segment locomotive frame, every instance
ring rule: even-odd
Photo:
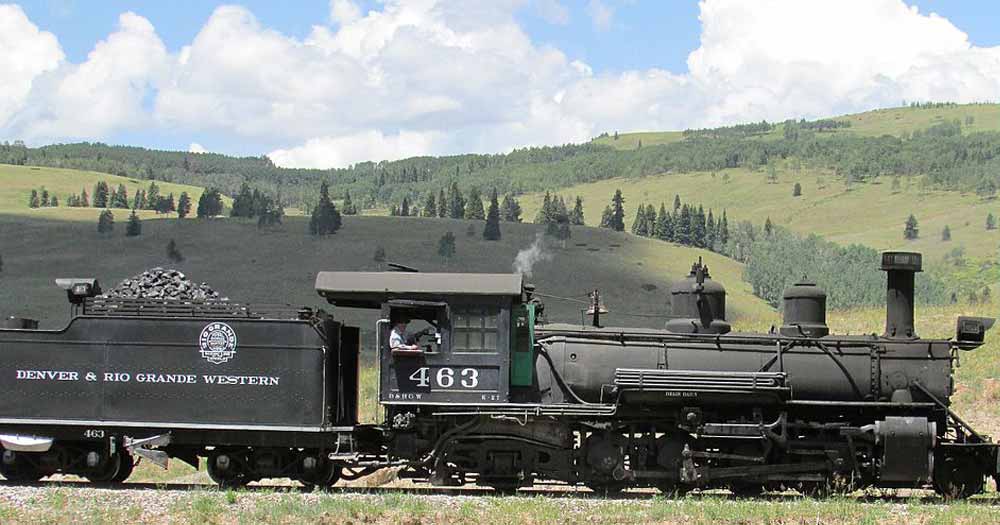
[[[29,481],[56,472],[77,473],[96,481],[119,482],[128,477],[137,455],[163,464],[170,456],[196,465],[202,456],[213,479],[223,486],[238,486],[266,477],[291,477],[309,485],[328,485],[390,466],[402,467],[399,475],[442,485],[474,483],[511,491],[542,478],[586,485],[602,493],[647,486],[674,493],[700,488],[727,488],[740,495],[787,487],[815,495],[870,486],[932,488],[946,497],[966,497],[983,491],[985,477],[999,477],[997,445],[976,431],[951,409],[952,370],[959,353],[981,346],[992,319],[961,317],[954,340],[919,339],[913,328],[913,274],[922,268],[919,253],[885,252],[882,267],[888,273],[886,331],[882,336],[831,336],[825,324],[825,294],[807,282],[786,291],[783,327],[768,334],[732,333],[725,319],[725,291],[699,262],[672,290],[671,315],[661,330],[600,326],[601,304],[594,302],[592,326],[544,324],[544,307],[519,275],[385,272],[319,272],[314,288],[335,308],[364,308],[379,313],[374,326],[382,420],[372,425],[357,424],[360,328],[345,326],[321,310],[270,311],[237,303],[178,303],[100,299],[96,280],[61,281],[77,311],[67,329],[46,332],[21,319],[0,330],[0,380],[15,393],[0,403],[0,475]],[[390,321],[402,316],[426,320],[434,333],[419,352],[395,352],[388,346]],[[144,368],[153,377],[123,385],[114,376]],[[207,379],[213,375],[227,379],[223,391]]]

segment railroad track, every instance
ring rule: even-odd
[[[522,489],[513,494],[502,494],[490,489],[471,486],[463,487],[383,487],[335,486],[321,491],[327,495],[386,495],[390,494],[440,496],[493,497],[500,495],[511,497],[531,497],[542,496],[554,498],[622,500],[647,500],[660,495],[656,490],[639,491],[605,495],[596,493],[586,488],[555,484]],[[0,492],[5,487],[67,488],[80,489],[88,488],[118,491],[154,491],[163,493],[214,492],[220,491],[215,484],[205,483],[138,482],[117,484],[96,483],[70,480],[48,480],[26,483],[9,481],[0,479]],[[922,503],[944,503],[941,497],[929,491],[917,491],[852,494],[845,497],[863,502],[904,503],[918,501]],[[295,485],[250,485],[237,490],[249,493],[310,493],[314,491]],[[706,500],[737,499],[726,491],[691,492],[683,497],[687,499]],[[766,493],[749,499],[764,501],[788,501],[802,499],[800,495],[793,493]],[[1000,493],[991,493],[964,501],[975,505],[1000,506]]]

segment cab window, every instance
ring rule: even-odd
[[[498,327],[499,309],[494,307],[482,306],[462,306],[454,309],[452,313],[452,325],[454,337],[453,342],[453,351],[458,352],[493,353],[497,352]]]

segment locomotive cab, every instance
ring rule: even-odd
[[[514,274],[457,274],[402,272],[321,272],[317,278],[316,289],[319,294],[336,306],[377,310],[381,313],[375,324],[377,358],[379,370],[379,402],[384,405],[450,404],[475,406],[507,403],[510,399],[511,386],[531,385],[534,363],[530,333],[533,326],[533,305],[526,304],[522,276]],[[405,349],[391,348],[392,328],[401,321],[408,321],[405,332]]]

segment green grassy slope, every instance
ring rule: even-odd
[[[586,223],[593,225],[599,223],[601,213],[616,189],[620,188],[626,200],[626,226],[630,227],[638,204],[652,203],[658,209],[661,202],[671,206],[675,193],[686,203],[701,204],[718,212],[725,209],[730,220],[748,220],[761,225],[769,216],[774,223],[804,234],[815,233],[838,243],[859,243],[878,249],[902,249],[922,251],[934,262],[956,247],[963,247],[969,257],[995,257],[1000,243],[1000,230],[985,231],[985,219],[988,212],[1000,218],[1000,200],[983,200],[975,195],[948,191],[924,191],[920,189],[919,178],[901,180],[901,190],[893,193],[890,178],[867,184],[855,183],[848,189],[842,180],[827,173],[805,169],[799,173],[786,169],[778,169],[779,183],[768,185],[765,173],[738,169],[709,173],[676,174],[634,179],[614,179],[576,186],[560,191],[570,205],[572,196],[580,195],[584,198]],[[905,241],[902,236],[904,222],[911,212],[918,218],[921,237],[915,241]],[[533,219],[541,203],[541,195],[527,195],[521,201],[526,219]],[[951,228],[951,242],[941,242],[941,231],[946,224]],[[802,197],[792,197],[793,185],[798,181],[802,186]],[[821,179],[826,188],[817,187]]]
[[[136,179],[95,172],[56,168],[6,165],[0,163],[0,213],[40,218],[79,221],[96,221],[101,210],[96,208],[71,208],[65,205],[70,194],[79,194],[83,188],[92,197],[94,187],[97,182],[106,181],[113,191],[120,184],[125,184],[130,200],[138,189],[148,189],[150,181]],[[55,208],[41,208],[33,209],[28,206],[29,197],[32,189],[39,189],[43,187],[59,198],[60,206]],[[156,181],[162,195],[173,193],[176,201],[181,192],[187,192],[191,198],[194,208],[204,188]],[[139,211],[140,216],[144,218],[158,217],[154,211]],[[129,212],[125,210],[116,211],[116,220],[123,221]],[[229,205],[229,198],[224,198],[225,202]]]
[[[178,267],[196,281],[204,281],[234,300],[320,306],[320,301],[313,290],[315,274],[322,270],[374,270],[373,254],[377,245],[384,245],[389,259],[429,271],[510,272],[517,252],[535,241],[537,226],[503,224],[503,241],[490,242],[480,239],[482,222],[476,222],[476,237],[465,236],[469,222],[446,219],[374,217],[346,217],[341,233],[320,240],[306,234],[306,218],[290,218],[276,231],[259,231],[254,223],[229,220],[161,220],[144,222],[142,237],[126,238],[121,224],[110,238],[100,238],[93,224],[0,215],[0,252],[5,266],[0,274],[0,315],[17,314],[42,319],[45,326],[58,327],[69,317],[65,295],[52,284],[55,277],[97,277],[108,289],[120,280],[154,266]],[[645,326],[662,326],[662,318],[628,317],[621,314],[657,314],[665,311],[671,280],[684,275],[699,255],[705,257],[713,274],[729,288],[730,318],[767,316],[771,311],[741,280],[742,266],[718,255],[582,226],[573,230],[573,239],[565,246],[548,247],[553,259],[537,263],[532,280],[541,292],[580,299],[597,287],[611,311],[606,322]],[[579,321],[581,304],[546,299],[550,320]],[[449,263],[437,255],[437,240],[448,230],[457,235],[457,258]],[[173,237],[187,261],[172,265],[165,259],[165,244]],[[374,323],[374,315],[344,312],[351,322]]]
[[[965,104],[952,106],[918,108],[908,107],[881,109],[855,114],[833,117],[834,120],[851,122],[851,127],[820,133],[819,137],[831,136],[835,134],[850,134],[864,136],[899,135],[925,129],[942,122],[950,122],[958,119],[963,124],[963,134],[985,131],[1000,131],[1000,104]],[[613,135],[596,138],[593,142],[610,146],[623,150],[635,149],[640,139],[645,146],[676,142],[684,139],[682,131],[669,131],[620,133],[616,141]],[[781,136],[784,130],[780,124],[769,133],[758,136],[765,140]],[[972,117],[971,125],[966,123],[966,117]]]

